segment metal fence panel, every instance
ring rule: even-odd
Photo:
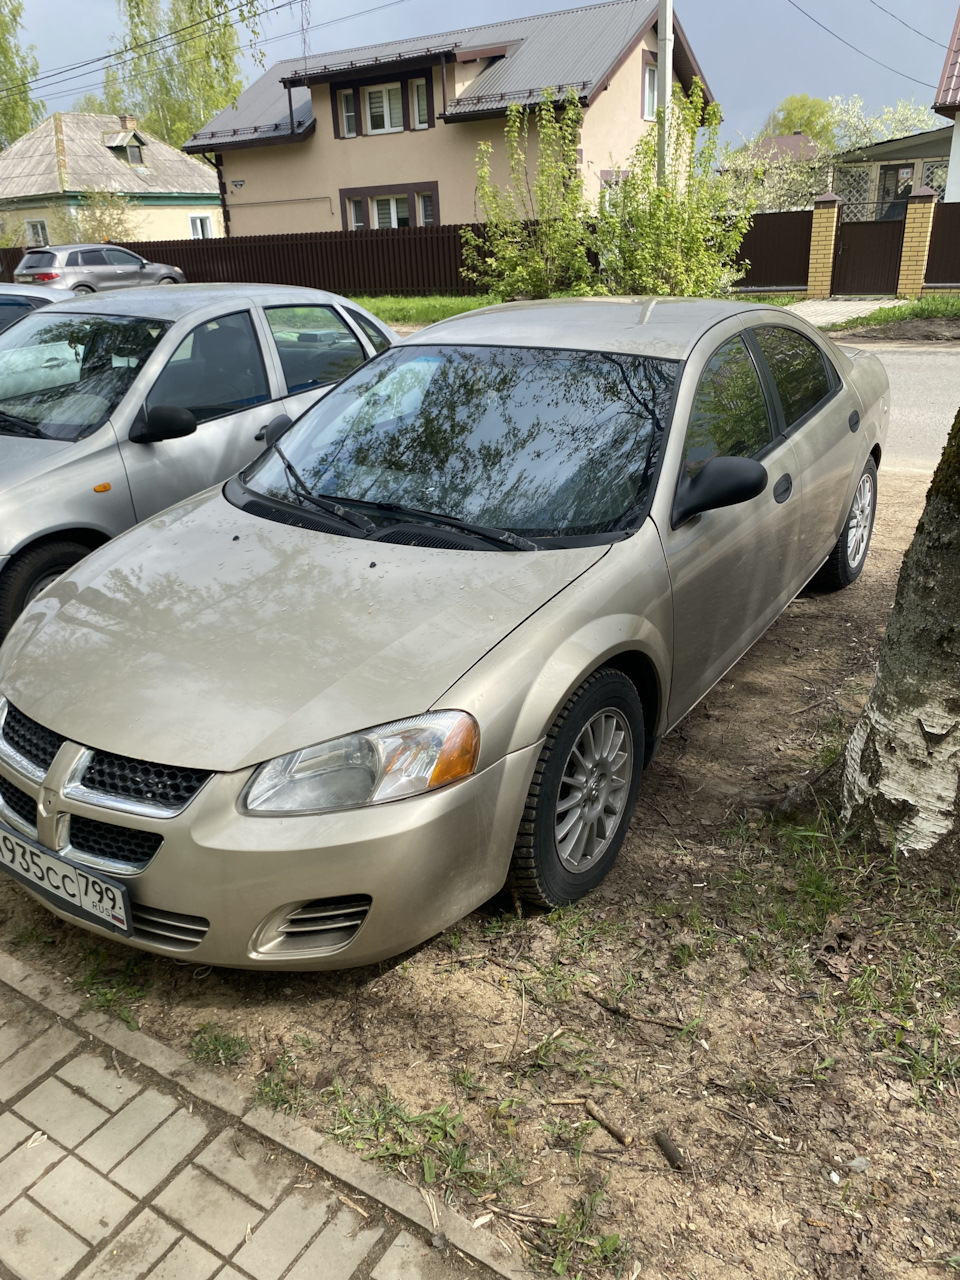
[[[737,261],[750,263],[744,279],[737,284],[740,289],[805,289],[807,285],[812,227],[812,210],[803,210],[778,213],[756,214],[743,240]]]
[[[924,284],[960,286],[960,203],[939,203],[935,209]]]

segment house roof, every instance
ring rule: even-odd
[[[168,194],[217,194],[219,185],[214,169],[139,129],[121,129],[121,119],[115,115],[84,113],[55,113],[0,153],[0,200],[7,201],[23,198],[93,190],[125,193],[130,196]],[[135,167],[126,160],[125,141],[136,138],[142,143],[144,165]]]
[[[957,16],[933,105],[933,111],[953,119],[960,108],[960,9]]]
[[[604,3],[563,11],[291,59],[278,63],[239,97],[235,106],[223,112],[185,143],[185,151],[199,151],[290,140],[305,133],[305,124],[313,121],[308,86],[378,71],[386,73],[409,66],[485,58],[491,61],[459,96],[448,101],[445,117],[452,120],[502,114],[509,103],[536,101],[546,85],[562,93],[572,86],[587,105],[603,90],[625,57],[657,22],[657,0],[608,0]],[[679,23],[675,20],[674,63],[680,80],[687,89],[694,76],[704,77]],[[291,135],[287,90],[293,102],[294,130]],[[706,85],[707,102],[713,100]]]
[[[844,163],[887,160],[892,161],[948,157],[950,153],[952,133],[952,125],[923,132],[887,140],[840,154],[836,158],[837,162]]]
[[[821,148],[808,136],[800,132],[787,135],[773,135],[760,138],[753,149],[755,153],[774,163],[788,159],[813,160],[820,154]]]

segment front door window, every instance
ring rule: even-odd
[[[238,312],[203,323],[186,336],[159,375],[147,398],[146,410],[161,405],[189,409],[200,423],[270,400],[269,386],[261,352],[249,312]]]

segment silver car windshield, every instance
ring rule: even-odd
[[[41,313],[26,317],[0,335],[0,433],[37,436],[51,439],[76,440],[107,420],[168,327],[169,322],[129,316]]]
[[[594,534],[627,528],[645,506],[669,417],[679,363],[645,356],[528,348],[411,346],[393,348],[350,376],[303,417],[281,441],[281,449],[314,493],[348,500],[397,504],[534,537]],[[275,499],[290,500],[289,477],[276,449],[259,459],[244,477],[247,486]]]

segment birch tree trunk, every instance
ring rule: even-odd
[[[846,748],[843,793],[843,817],[861,822],[881,842],[907,852],[926,855],[931,861],[953,862],[954,874],[960,875],[960,824],[958,813],[960,782],[960,415],[959,411],[927,496],[926,505],[900,573],[895,603],[881,649],[876,679],[869,700]]]

